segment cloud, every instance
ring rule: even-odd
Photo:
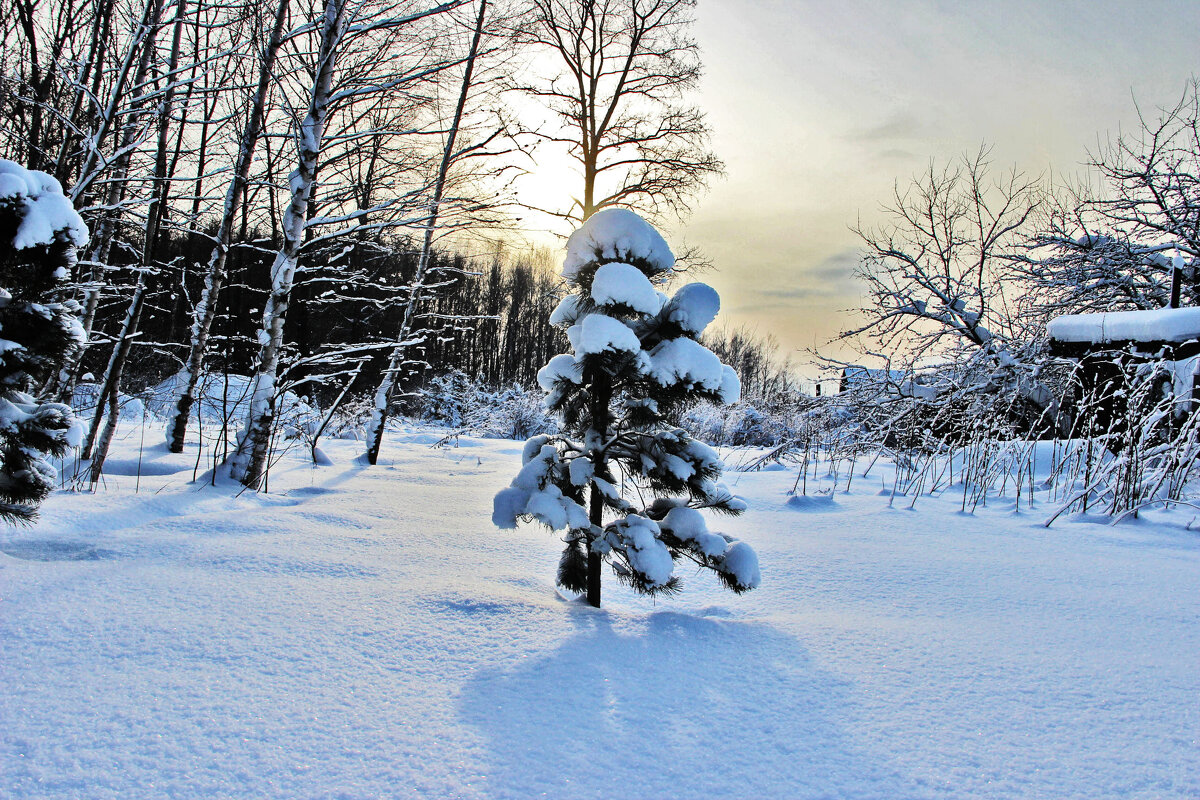
[[[857,284],[853,277],[854,270],[861,261],[862,253],[858,248],[843,250],[825,258],[814,267],[806,271],[806,275],[823,282],[837,282],[847,284]]]
[[[846,141],[873,144],[884,142],[893,142],[897,140],[923,140],[931,137],[928,123],[907,112],[899,112],[876,124],[850,132],[843,137]]]

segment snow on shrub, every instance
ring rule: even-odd
[[[85,339],[77,317],[78,306],[73,302],[57,302],[53,298],[61,292],[76,261],[75,249],[87,243],[88,230],[53,176],[26,169],[10,161],[0,160],[0,477],[0,519],[16,523],[32,521],[41,500],[53,489],[58,474],[47,457],[63,455],[69,447],[79,444],[80,428],[68,405],[38,399],[34,393]]]
[[[491,388],[461,372],[456,371],[437,376],[422,390],[414,414],[420,420],[484,438],[501,438],[522,439],[557,429],[555,423],[542,406],[542,395],[538,392],[515,385],[498,389]],[[561,376],[552,371],[554,361],[542,370],[558,378],[569,379],[570,369]],[[566,368],[560,361],[558,366]]]
[[[192,417],[198,417],[206,423],[220,425],[227,424],[246,415],[253,378],[235,373],[214,373],[206,373],[197,390],[197,399],[191,410]],[[308,400],[289,390],[277,399],[277,416],[285,436],[293,436],[303,432],[311,433],[320,422],[321,414]],[[182,371],[146,390],[148,398],[147,407],[151,413],[164,418],[173,413],[175,404],[187,375]]]

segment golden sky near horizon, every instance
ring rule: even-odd
[[[851,275],[856,258],[856,237],[848,228],[857,222],[876,223],[896,181],[906,184],[934,158],[940,163],[989,143],[997,170],[1016,168],[1031,174],[1077,175],[1088,155],[1121,130],[1137,128],[1135,99],[1144,112],[1179,101],[1191,76],[1200,74],[1200,2],[1077,2],[1072,0],[847,2],[835,4],[811,0],[700,0],[695,29],[705,73],[695,99],[712,124],[714,151],[726,162],[727,176],[714,182],[686,222],[665,231],[672,246],[697,245],[715,262],[716,270],[702,277],[722,294],[721,322],[773,334],[798,362],[807,360],[804,349],[823,345],[849,323],[842,310],[859,304],[858,288]]]

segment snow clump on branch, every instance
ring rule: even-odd
[[[14,249],[21,250],[52,245],[58,241],[65,241],[75,248],[85,246],[89,237],[88,228],[63,192],[60,184],[54,177],[40,171],[28,170],[12,161],[0,159],[0,203],[22,207],[21,222],[10,244]]]

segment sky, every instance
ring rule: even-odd
[[[1121,131],[1137,128],[1136,102],[1145,111],[1178,102],[1190,77],[1200,73],[1200,2],[1004,2],[883,2],[780,0],[700,0],[695,31],[705,72],[696,100],[713,126],[713,149],[726,162],[727,176],[714,182],[687,222],[668,234],[700,247],[717,266],[705,279],[722,293],[724,323],[772,334],[801,361],[804,349],[822,346],[850,322],[842,310],[859,305],[859,289],[851,275],[857,251],[851,224],[876,224],[897,180],[904,186],[934,158],[939,164],[989,143],[996,169],[1076,176],[1090,153]]]
[[[873,2],[812,0],[699,0],[694,29],[705,73],[693,100],[705,111],[713,130],[712,148],[726,164],[727,175],[712,182],[686,221],[664,231],[675,248],[699,246],[716,268],[702,277],[722,294],[721,324],[773,335],[806,375],[815,375],[805,351],[815,348],[853,360],[847,349],[827,344],[855,319],[845,312],[860,305],[859,287],[852,275],[858,252],[853,224],[877,225],[895,184],[906,185],[933,160],[939,165],[990,145],[994,170],[1076,177],[1087,159],[1120,131],[1137,129],[1137,112],[1177,103],[1193,75],[1200,76],[1200,2],[1074,0],[877,0]],[[558,197],[568,165],[547,162],[536,170]]]

